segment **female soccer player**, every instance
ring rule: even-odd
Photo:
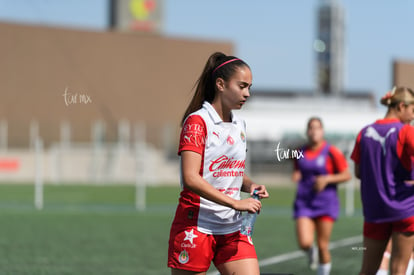
[[[179,151],[181,158],[181,184],[183,188],[170,233],[168,256],[168,263],[173,275],[186,274],[206,274],[212,260],[220,274],[259,275],[259,268],[256,253],[251,238],[240,234],[242,211],[257,212],[261,209],[261,202],[252,198],[240,199],[240,191],[252,194],[256,189],[261,199],[269,196],[265,186],[256,184],[244,173],[246,152],[246,131],[244,121],[237,117],[231,110],[242,108],[249,96],[252,83],[252,74],[248,65],[241,59],[218,52],[210,56],[198,81],[193,98],[184,115],[180,140]]]
[[[414,91],[405,87],[398,87],[389,92],[381,99],[381,103],[388,107],[385,117],[363,128],[358,135],[351,158],[355,161],[355,174],[361,181],[361,196],[363,208],[364,220],[363,234],[364,238],[364,248],[363,260],[360,275],[375,275],[379,267],[384,251],[390,237],[392,241],[391,256],[391,274],[398,274],[405,275],[410,257],[414,247],[414,187],[411,183],[413,175],[414,137],[414,128],[408,124],[414,117]]]
[[[331,266],[331,258],[329,250],[329,242],[334,222],[337,218],[339,211],[339,202],[337,194],[337,184],[347,181],[351,178],[346,159],[340,150],[324,141],[324,134],[322,122],[320,118],[314,117],[309,119],[307,126],[307,130],[308,144],[302,148],[304,157],[296,160],[292,178],[298,185],[294,206],[294,217],[296,220],[296,228],[298,243],[301,249],[308,253],[311,269],[318,269],[318,275],[326,275],[330,274]],[[316,230],[318,251],[319,253],[319,264],[318,266],[316,252],[313,246],[315,230]]]

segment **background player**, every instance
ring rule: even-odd
[[[337,184],[347,181],[351,178],[346,159],[340,150],[325,141],[322,122],[320,118],[314,117],[309,119],[307,126],[307,132],[308,144],[303,147],[304,157],[296,160],[292,179],[298,183],[297,191],[294,206],[294,217],[296,220],[296,230],[299,247],[308,253],[311,269],[318,269],[318,274],[323,275],[329,274],[331,269],[331,258],[329,250],[329,242],[334,222],[337,218],[339,211],[339,200],[337,194]],[[317,236],[317,242],[319,258],[319,266],[317,260],[316,250],[313,246],[315,231]]]
[[[412,158],[414,154],[414,128],[408,124],[414,117],[414,93],[411,89],[404,87],[398,87],[389,92],[381,99],[381,103],[388,107],[385,118],[363,128],[358,135],[351,158],[355,161],[355,174],[361,181],[361,195],[364,218],[364,248],[363,260],[360,275],[375,275],[379,267],[384,251],[390,237],[392,241],[391,256],[391,274],[398,274],[405,275],[408,263],[414,247],[414,186],[405,182],[413,179],[412,171],[413,167]]]

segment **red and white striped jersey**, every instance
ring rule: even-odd
[[[239,201],[245,167],[246,149],[246,139],[245,122],[232,114],[232,122],[223,122],[211,104],[204,102],[203,107],[199,110],[189,115],[185,121],[182,129],[178,154],[187,150],[196,152],[202,155],[202,162],[199,173],[204,179],[218,190]],[[234,232],[240,229],[241,221],[241,213],[233,209],[218,204],[203,198],[184,187],[182,176],[181,178],[181,185],[183,189],[180,196],[178,211],[184,212],[180,214],[176,214],[176,219],[183,219],[179,222],[198,226],[198,230],[207,234],[226,234]]]

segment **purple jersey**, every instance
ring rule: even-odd
[[[361,130],[359,144],[359,159],[361,186],[361,196],[363,207],[364,217],[367,222],[390,222],[404,219],[409,217],[414,216],[414,186],[407,184],[403,181],[413,179],[410,171],[403,167],[402,162],[397,153],[397,149],[400,131],[404,124],[400,122],[394,122],[390,123],[374,123]]]
[[[314,218],[322,216],[329,216],[336,220],[339,213],[339,200],[337,194],[337,188],[336,184],[328,184],[325,189],[318,193],[313,189],[316,176],[329,174],[327,167],[327,163],[330,157],[331,159],[330,150],[330,144],[325,144],[321,151],[316,157],[310,158],[306,156],[297,161],[297,167],[301,173],[301,179],[298,184],[298,187],[294,204],[294,218],[303,217],[307,217]]]

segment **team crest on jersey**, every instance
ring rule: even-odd
[[[246,140],[244,132],[242,131],[241,130],[240,137],[243,142],[245,142],[245,138]]]
[[[185,264],[188,263],[189,259],[189,256],[187,251],[186,250],[182,250],[184,251],[181,251],[180,256],[179,254],[178,260],[181,264]]]
[[[234,139],[229,135],[227,138],[227,144],[232,145],[234,144]]]

